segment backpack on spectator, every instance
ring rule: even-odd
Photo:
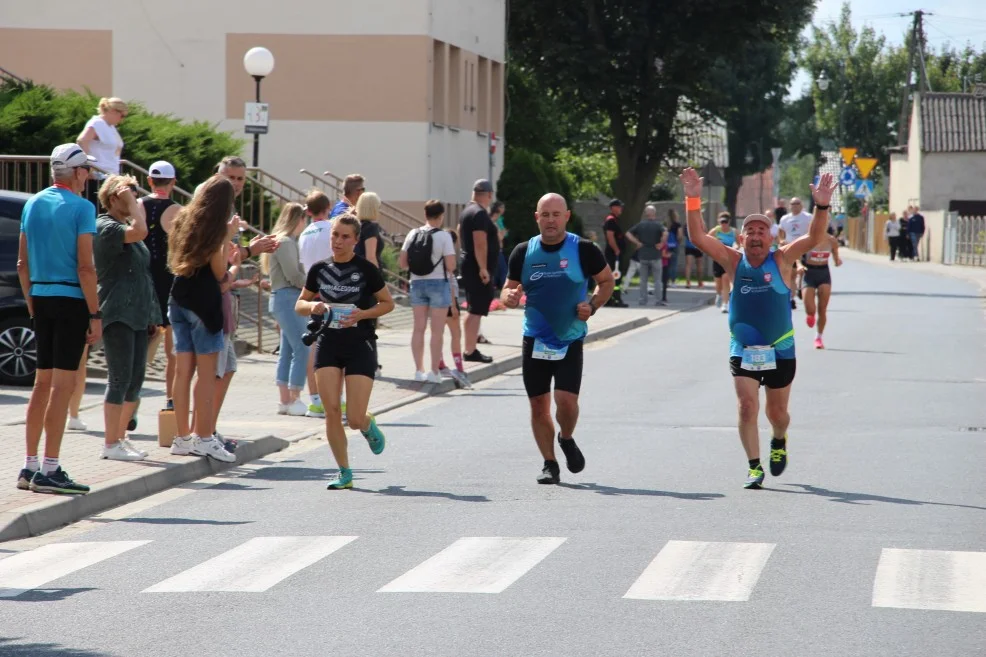
[[[433,251],[433,233],[442,230],[441,228],[432,228],[428,230],[418,229],[407,250],[409,271],[413,274],[420,276],[426,276],[432,273],[438,264],[432,261]],[[444,258],[439,259],[444,267]]]

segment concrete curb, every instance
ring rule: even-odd
[[[237,459],[236,463],[226,464],[207,458],[198,458],[153,471],[124,476],[99,485],[86,495],[76,496],[37,496],[42,500],[35,504],[17,511],[0,513],[0,542],[29,537],[48,532],[81,519],[191,481],[201,479],[260,458],[288,447],[291,442],[272,436],[265,436],[258,439],[239,442],[236,453]]]
[[[255,440],[240,441],[236,452],[237,460],[234,464],[224,464],[208,458],[199,458],[149,472],[143,472],[118,478],[99,485],[86,496],[38,496],[46,498],[36,504],[14,511],[0,513],[0,542],[29,537],[45,533],[87,517],[194,480],[200,479],[249,462],[284,449],[293,443],[325,433],[321,426],[316,430],[299,432],[284,439],[271,436],[265,436]],[[613,325],[589,334],[584,341],[589,344],[610,338],[712,303],[711,298],[686,308],[672,311],[658,318],[640,317]],[[405,398],[369,409],[375,415],[379,415],[455,389],[454,381],[447,380]],[[522,362],[522,356],[517,354],[477,369],[471,373],[470,381],[479,382],[518,368]]]

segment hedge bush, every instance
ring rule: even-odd
[[[569,204],[569,209],[573,208],[572,184],[566,175],[539,154],[520,148],[509,149],[503,170],[497,184],[497,198],[506,204],[504,220],[508,233],[504,246],[508,254],[513,246],[539,233],[534,216],[538,201],[545,193],[554,192],[561,194]],[[583,227],[581,218],[573,211],[567,227],[568,232],[582,235]]]
[[[178,186],[190,191],[213,173],[215,164],[226,155],[241,153],[244,143],[230,132],[219,131],[215,125],[202,121],[185,122],[171,115],[149,113],[141,103],[125,99],[129,107],[129,115],[118,128],[125,143],[122,157],[146,168],[156,160],[165,159],[177,168]],[[48,155],[56,145],[75,141],[90,117],[96,114],[100,98],[91,92],[57,91],[48,86],[11,82],[0,85],[0,153],[15,155]]]

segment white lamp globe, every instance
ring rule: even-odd
[[[817,83],[820,90],[824,92],[828,89],[830,84],[830,80],[826,76],[824,70],[817,79]]]
[[[249,75],[256,77],[265,77],[270,74],[274,67],[274,58],[271,52],[267,49],[263,47],[254,47],[247,51],[243,60],[244,68]]]

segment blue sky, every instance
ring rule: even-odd
[[[912,21],[911,16],[899,17],[894,15],[920,9],[933,14],[925,18],[925,29],[929,46],[937,48],[947,42],[960,47],[970,41],[978,50],[986,49],[986,0],[849,0],[853,24],[858,30],[865,26],[869,26],[886,36],[890,43],[900,44]],[[818,0],[812,24],[819,27],[829,22],[838,20],[844,0]],[[792,97],[801,96],[805,87],[811,82],[805,72],[799,72],[792,84],[789,93]],[[806,36],[811,34],[810,26],[806,31]]]

